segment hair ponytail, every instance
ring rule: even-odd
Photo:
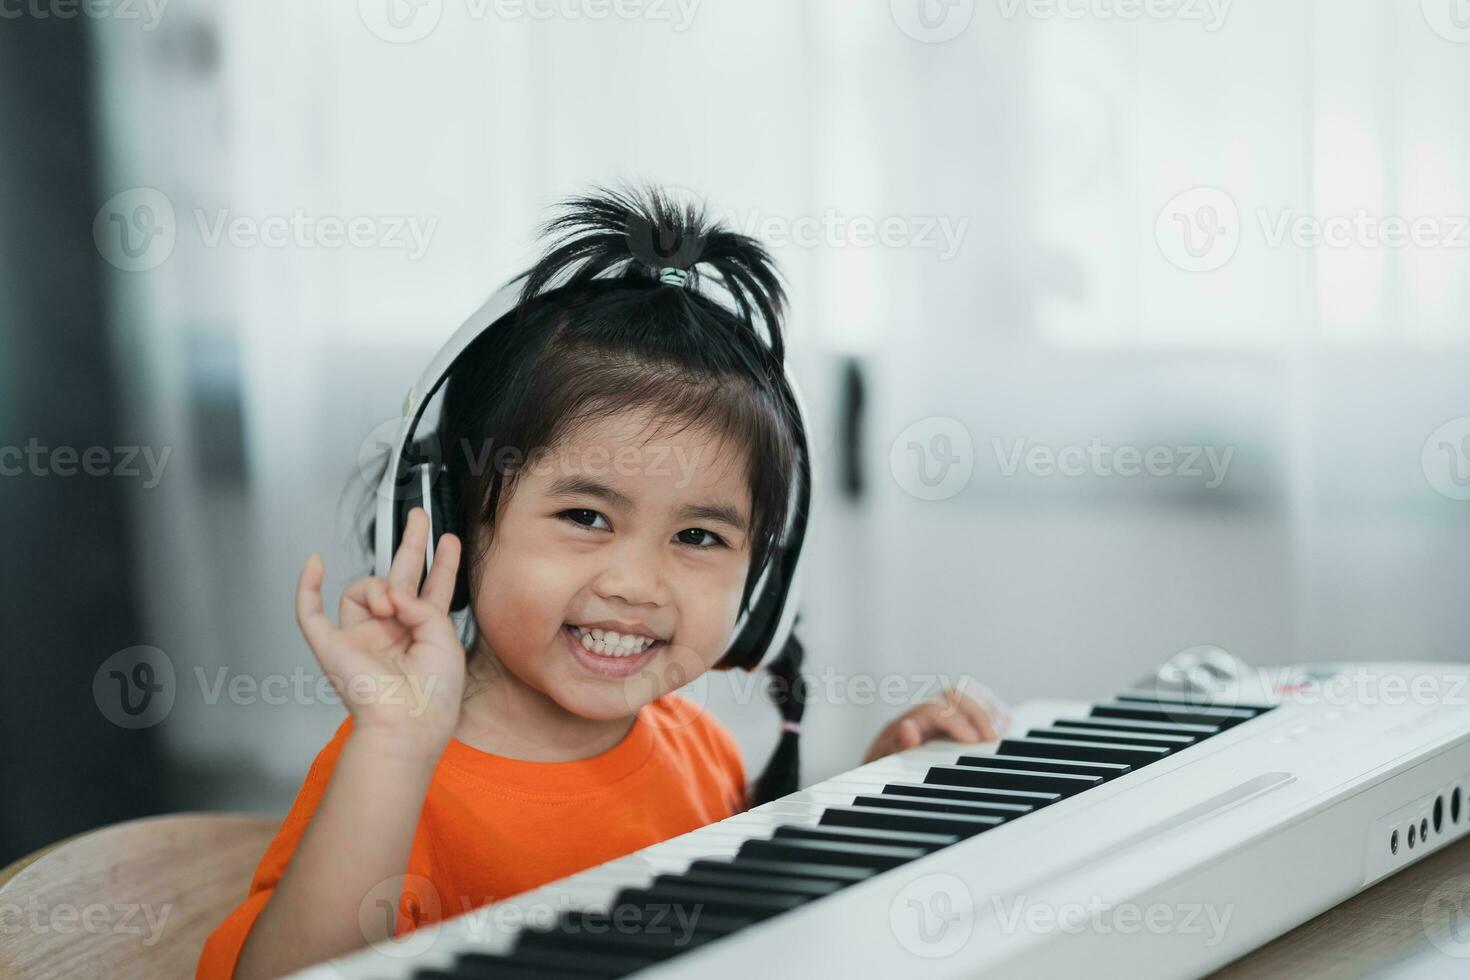
[[[766,687],[767,696],[778,709],[782,720],[782,731],[776,747],[751,789],[751,806],[757,806],[796,792],[800,787],[800,763],[799,740],[807,693],[807,684],[801,672],[804,659],[804,647],[796,636],[794,628],[780,652],[765,668],[769,676]]]
[[[782,321],[787,299],[773,258],[758,240],[711,220],[702,201],[678,201],[657,186],[612,188],[598,187],[590,194],[574,197],[561,204],[558,215],[543,226],[542,235],[551,240],[544,257],[527,273],[521,296],[523,304],[554,289],[569,288],[573,293],[597,280],[614,280],[624,284],[660,285],[662,270],[676,269],[688,275],[678,277],[684,287],[653,294],[673,305],[709,303],[697,288],[706,276],[730,298],[734,317],[721,326],[734,326],[754,337],[758,323],[765,331],[764,345],[771,355],[759,369],[768,375],[770,363],[780,366],[785,352]],[[752,359],[742,365],[748,373],[755,365]],[[688,322],[688,311],[678,317]]]

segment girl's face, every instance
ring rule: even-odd
[[[596,721],[626,718],[648,702],[695,679],[722,657],[735,623],[750,558],[749,532],[751,516],[746,454],[704,428],[653,427],[644,413],[626,412],[584,425],[542,456],[528,459],[500,508],[490,547],[478,572],[472,604],[482,640],[508,670],[573,714]]]

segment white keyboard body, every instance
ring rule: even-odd
[[[1239,702],[1280,703],[1275,709],[1144,768],[638,972],[651,980],[796,977],[1049,977],[1096,974],[1150,978],[1194,977],[1218,968],[1470,831],[1470,664],[1340,664],[1340,674],[1311,691],[1278,696],[1276,685],[1299,669],[1261,669],[1228,693]],[[732,856],[743,842],[783,823],[816,822],[824,806],[850,804],[855,793],[878,792],[889,782],[922,782],[930,766],[995,751],[995,744],[936,742],[871,763],[763,806],[529,892],[297,974],[308,980],[409,978],[420,967],[448,968],[460,951],[507,952],[526,922],[544,922],[570,907],[606,909],[620,888],[646,886],[656,874],[682,872],[695,858]],[[1087,702],[1031,701],[1013,709],[1012,734],[1088,713]],[[1452,821],[1448,801],[1457,788],[1463,799]]]

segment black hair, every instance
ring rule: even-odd
[[[646,410],[659,426],[704,427],[745,450],[751,501],[751,562],[740,605],[747,612],[760,574],[778,564],[782,533],[790,516],[792,480],[799,479],[800,416],[784,376],[784,292],[773,259],[757,240],[710,221],[701,204],[676,201],[656,187],[599,188],[565,202],[541,231],[549,243],[538,262],[514,281],[524,280],[516,307],[469,345],[449,370],[437,429],[416,439],[412,453],[441,463],[434,487],[436,513],[444,517],[435,533],[455,532],[466,545],[450,609],[467,611],[466,656],[473,656],[476,631],[470,599],[490,534],[477,554],[471,547],[481,526],[490,531],[520,468],[585,423],[631,409]],[[798,724],[802,713],[801,646],[793,635],[768,667],[767,693],[786,721]],[[795,730],[787,724],[774,754],[751,790],[754,805],[797,790],[799,757]],[[706,278],[730,299],[728,307],[699,288]],[[755,668],[726,654],[713,669]]]

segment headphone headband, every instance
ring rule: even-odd
[[[794,624],[799,593],[799,559],[809,511],[814,474],[809,446],[806,408],[788,364],[783,364],[783,376],[797,420],[797,477],[792,483],[786,526],[754,588],[748,612],[739,618],[723,660],[752,669],[771,651],[783,648]],[[406,455],[427,407],[445,383],[457,360],[476,339],[518,306],[521,276],[500,288],[465,321],[435,355],[408,392],[404,402],[402,423],[377,491],[374,542],[374,575],[386,578],[403,531],[395,507],[404,486],[415,478]],[[425,568],[432,568],[434,532],[429,487],[433,477],[427,466],[415,464],[422,487],[420,491],[431,521]]]

